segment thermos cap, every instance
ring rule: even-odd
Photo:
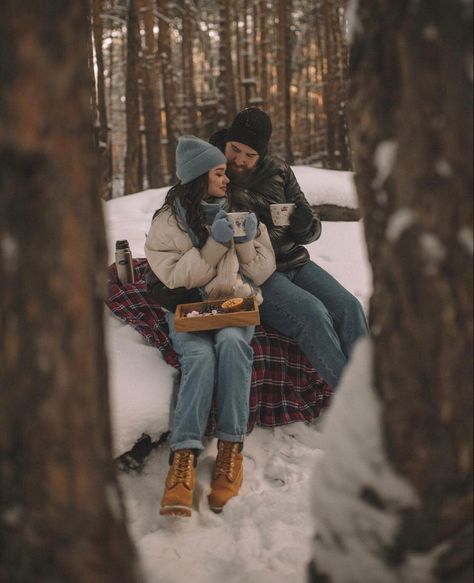
[[[129,249],[129,245],[128,240],[117,240],[116,243],[115,247],[117,251],[118,250]]]

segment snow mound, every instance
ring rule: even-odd
[[[331,170],[327,169],[318,169],[305,166],[293,166],[292,168],[299,184],[309,203],[314,206],[327,205],[332,205],[354,209],[358,209],[358,202],[356,189],[352,172]]]

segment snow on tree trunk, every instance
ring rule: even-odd
[[[374,389],[369,391],[370,382],[359,378],[366,367],[348,368],[328,420],[328,448],[323,463],[318,466],[314,497],[317,531],[314,546],[313,581],[469,581],[472,574],[472,252],[472,3],[464,2],[453,5],[439,0],[404,2],[359,0],[352,8],[352,31],[350,116],[358,189],[375,284],[370,313],[373,347],[372,373]],[[377,458],[370,462],[373,445],[369,441],[369,432],[380,434]],[[325,501],[330,490],[332,500],[340,500],[331,513]],[[406,493],[392,492],[394,475]],[[349,408],[358,398],[367,405]],[[390,470],[390,481],[383,480]]]
[[[0,580],[11,582],[136,582],[136,559],[124,525],[124,515],[112,462],[106,364],[102,320],[106,247],[98,188],[87,65],[87,11],[90,3],[65,0],[59,3],[25,0],[20,8],[15,0],[4,0],[0,6],[0,113],[0,275],[2,283],[0,354],[0,511],[1,551]]]

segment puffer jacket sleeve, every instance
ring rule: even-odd
[[[242,273],[258,286],[265,282],[272,274],[276,269],[275,255],[266,226],[260,222],[258,236],[253,240],[248,242],[235,245]]]
[[[286,169],[285,192],[286,201],[290,203],[295,203],[297,207],[303,205],[307,206],[310,210],[313,216],[312,221],[308,223],[306,227],[298,231],[292,230],[293,238],[297,244],[308,244],[318,239],[321,234],[321,222],[318,214],[314,211],[313,211],[301,189],[291,168],[288,165]]]
[[[145,254],[151,269],[166,286],[172,289],[183,287],[188,289],[204,286],[216,276],[218,263],[228,249],[215,241],[210,236],[201,249],[193,247],[188,235],[181,230],[172,216],[168,212],[163,212],[153,221],[145,243]]]

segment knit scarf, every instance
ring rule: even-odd
[[[211,197],[210,202],[202,201],[201,206],[204,216],[205,225],[212,225],[215,217],[220,210],[224,210],[227,212],[229,209],[229,204],[226,197]],[[193,246],[197,247],[199,243],[199,240],[195,232],[189,227],[186,216],[186,211],[179,200],[176,200],[174,204],[176,213],[180,221],[186,230],[192,242]]]

